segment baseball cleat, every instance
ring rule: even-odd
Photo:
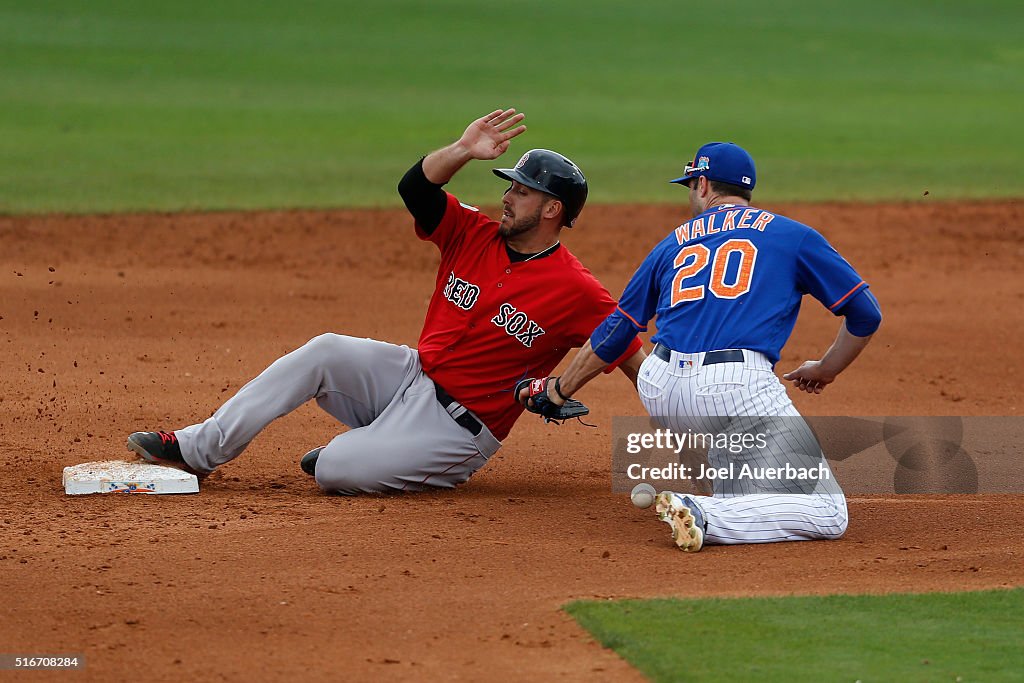
[[[193,474],[200,474],[192,469],[184,460],[176,437],[173,432],[156,431],[158,432],[137,432],[130,435],[127,441],[127,448],[139,455],[142,459],[155,464],[170,466],[187,471]]]
[[[300,466],[303,471],[310,476],[315,476],[316,464],[320,453],[323,449],[323,447],[319,447],[310,451],[303,456],[300,461]]]
[[[705,524],[701,510],[691,497],[667,491],[658,494],[655,501],[655,509],[659,519],[669,524],[672,529],[673,540],[678,547],[685,552],[697,552],[702,548],[703,544]]]

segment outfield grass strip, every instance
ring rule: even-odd
[[[612,649],[654,681],[1020,681],[1024,675],[1024,589],[953,593],[812,596],[806,597],[627,600],[610,602],[579,601],[567,605],[565,609],[604,646]]]

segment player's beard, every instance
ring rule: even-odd
[[[530,231],[538,226],[540,222],[543,206],[537,208],[534,214],[514,219],[510,224],[503,219],[499,227],[498,233],[503,238],[507,240]]]

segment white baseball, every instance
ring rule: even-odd
[[[654,502],[656,494],[654,487],[647,483],[640,483],[635,486],[631,493],[631,500],[634,506],[641,509],[649,508]]]

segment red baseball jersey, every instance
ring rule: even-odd
[[[617,303],[600,283],[563,245],[548,256],[515,263],[510,261],[504,240],[498,233],[499,223],[448,194],[446,211],[438,227],[428,236],[417,223],[417,235],[438,245],[442,260],[417,349],[425,372],[462,404],[475,413],[499,441],[505,438],[523,409],[511,394],[516,383],[525,378],[547,376],[570,350],[583,345],[593,330],[614,310]],[[637,338],[621,358],[629,358],[641,345]]]

